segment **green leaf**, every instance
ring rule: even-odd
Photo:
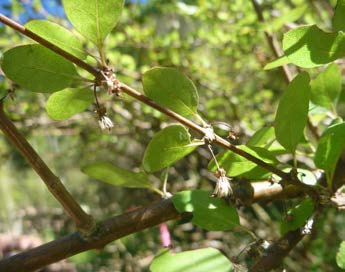
[[[325,130],[321,137],[315,154],[314,161],[316,166],[321,169],[325,170],[327,176],[328,184],[330,185],[333,178],[334,171],[338,160],[345,147],[345,122],[336,124],[329,127]]]
[[[191,80],[182,73],[172,68],[168,68],[156,67],[143,74],[143,86],[145,94],[150,98],[156,102],[184,116],[189,116],[197,114],[197,108],[199,99],[196,88]]]
[[[330,110],[333,110],[341,91],[341,87],[342,81],[341,72],[337,64],[332,63],[315,79],[311,83],[311,100],[314,104],[325,107]]]
[[[152,183],[148,178],[145,173],[140,172],[138,173],[128,170],[120,168],[108,162],[97,162],[87,165],[82,168],[82,172],[95,179],[108,183],[112,185],[117,186],[132,188],[152,188]]]
[[[314,210],[314,205],[312,200],[311,199],[307,199],[303,201],[298,205],[288,211],[287,214],[286,218],[282,221],[281,226],[281,230],[282,234],[284,234],[289,231],[295,230],[305,225],[307,220],[312,214]]]
[[[101,48],[106,37],[111,31],[115,26],[120,17],[124,2],[123,0],[109,0],[105,1],[95,0],[62,0],[63,4],[67,17],[73,25],[81,34]]]
[[[275,119],[275,130],[276,138],[282,146],[292,153],[294,153],[297,145],[303,136],[303,132],[307,119],[310,91],[309,81],[310,79],[308,73],[302,72],[294,78],[282,96],[280,100]]]
[[[345,33],[341,32],[335,33],[327,33],[318,28],[318,27],[314,25],[312,26],[304,26],[291,30],[284,35],[283,44],[284,53],[292,63],[300,67],[309,68],[329,63],[337,59],[345,56]]]
[[[73,80],[78,76],[75,68],[73,64],[50,50],[38,44],[34,44],[30,45],[25,45],[16,47],[9,50],[4,53],[1,66],[6,76],[28,90],[36,92],[53,92],[61,90],[70,85]]]
[[[79,39],[68,30],[64,28],[57,24],[44,20],[32,20],[25,25],[26,28],[31,31],[54,44],[55,45],[73,55],[81,59],[85,59],[87,56],[87,54],[83,48],[83,44],[80,39]]]
[[[291,62],[288,57],[284,55],[285,56],[282,56],[270,62],[264,66],[264,70],[268,70],[276,68],[283,65],[288,64]]]
[[[233,271],[232,264],[219,250],[212,248],[202,248],[204,249],[191,250],[173,254],[174,253],[170,253],[170,249],[165,249],[160,252],[153,260],[150,266],[150,271],[155,272],[208,272],[212,271],[219,272],[228,272]]]
[[[233,177],[243,175],[248,172],[249,172],[258,165],[237,154],[227,149],[226,151],[219,153],[216,157],[219,164],[227,173],[227,175]],[[269,164],[274,164],[278,162],[275,158],[267,149],[259,147],[237,146],[239,149],[243,150],[252,155],[264,161]],[[217,168],[214,160],[211,160],[208,167],[210,171],[214,172]],[[260,172],[260,175],[264,173]]]
[[[336,260],[337,264],[341,269],[345,269],[345,241],[342,241],[340,245],[336,256]]]
[[[52,119],[57,120],[63,120],[68,118],[78,113],[83,111],[93,102],[94,96],[91,90],[87,89],[88,88],[76,89],[69,88],[61,91],[56,92],[51,95],[50,96],[46,104],[46,109],[48,114]]]
[[[195,190],[193,191],[186,191],[180,192],[174,195],[172,199],[174,205],[176,209],[180,212],[189,212],[193,213],[193,217],[192,222],[196,225],[205,229],[215,231],[221,231],[230,230],[239,225],[239,217],[236,208],[232,204],[228,204],[224,199],[218,198],[214,198],[210,197],[210,193],[206,191],[200,190]]]
[[[165,128],[156,134],[152,139],[146,149],[144,154],[143,161],[143,165],[144,169],[148,172],[154,172],[171,165],[178,160],[184,157],[195,149],[196,145],[191,141],[189,133],[185,127],[181,125],[172,125]]]
[[[335,11],[332,22],[333,24],[333,29],[336,31],[341,31],[345,32],[345,0],[338,0],[335,9]]]
[[[269,145],[275,140],[274,127],[270,126],[271,127],[264,127],[255,132],[248,141],[246,145],[250,147],[253,146],[263,147]]]

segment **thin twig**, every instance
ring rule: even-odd
[[[95,76],[97,82],[97,79],[105,79],[103,73],[81,60],[72,55],[41,37],[28,30],[24,27],[5,16],[0,14],[0,21],[12,28],[27,36],[64,57]],[[120,89],[127,94],[161,112],[202,135],[205,136],[205,128],[202,127],[167,108],[158,104],[141,93],[123,83],[119,82]],[[290,180],[290,175],[269,164],[236,147],[224,139],[217,135],[216,136],[215,142],[220,145],[249,160],[261,167],[273,173],[287,181]]]
[[[41,178],[47,186],[49,190],[60,203],[75,223],[77,228],[82,232],[88,234],[93,230],[95,223],[92,217],[83,211],[83,210],[80,206],[67,190],[59,179],[50,169],[31,146],[8,118],[3,109],[3,101],[0,101],[0,128],[8,140],[12,143],[25,159]]]

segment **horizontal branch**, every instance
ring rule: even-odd
[[[85,238],[78,232],[63,237],[40,246],[18,254],[6,259],[0,260],[0,271],[12,272],[23,271],[27,272],[42,268],[50,264],[91,249],[101,249],[107,244],[115,240],[125,236],[159,224],[170,220],[179,219],[182,215],[175,208],[171,199],[159,201],[148,206],[103,221],[98,224],[95,232],[91,235]],[[251,203],[266,200],[271,200],[286,197],[290,198],[296,196],[300,193],[300,189],[294,186],[283,188],[278,184],[272,184],[267,182],[249,183],[244,186],[240,185],[234,190],[235,197],[242,200],[243,203]]]
[[[67,190],[58,177],[54,175],[54,174],[41,158],[8,118],[3,109],[3,101],[0,100],[0,129],[6,137],[14,146],[41,178],[49,190],[64,208],[67,213],[72,219],[80,231],[87,233],[91,231],[94,227],[95,223],[92,217],[83,211],[83,210],[80,206]]]

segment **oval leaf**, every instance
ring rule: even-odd
[[[285,34],[283,40],[283,47],[285,55],[294,64],[301,67],[308,68],[326,64],[344,56],[345,56],[345,33],[341,32],[331,33],[327,33],[318,28],[318,27],[314,25],[312,26],[304,26],[293,29]]]
[[[63,89],[71,84],[72,80],[78,76],[73,64],[50,50],[38,44],[34,44],[32,45],[25,45],[16,47],[9,50],[4,53],[1,67],[8,78],[14,81],[23,87],[31,91],[38,92],[54,92]]]
[[[321,169],[325,170],[329,184],[330,185],[333,178],[334,171],[338,160],[345,147],[345,123],[341,123],[330,126],[326,129],[320,138],[318,146],[315,154],[314,161],[316,166]]]
[[[95,179],[108,183],[112,185],[117,186],[132,188],[152,188],[152,183],[144,173],[138,173],[128,170],[120,168],[108,162],[97,162],[88,165],[82,168],[82,172]]]
[[[282,96],[278,107],[275,119],[275,133],[277,139],[282,146],[292,153],[294,153],[297,145],[302,138],[304,129],[307,119],[310,93],[309,76],[307,72],[302,72],[294,78]]]
[[[105,38],[111,31],[115,26],[121,14],[122,9],[124,1],[122,0],[109,0],[105,1],[93,0],[63,0],[63,4],[67,17],[73,25],[81,34],[101,48]]]
[[[254,173],[249,173],[252,170],[257,167],[257,164],[229,150],[219,153],[216,157],[219,164],[226,172],[228,176],[233,177],[243,175],[248,172],[250,176]],[[278,162],[273,155],[267,150],[264,148],[258,147],[236,146],[240,149],[243,150],[252,155],[264,161],[269,164],[275,164]],[[213,172],[217,170],[216,164],[215,164],[214,160],[211,160],[208,166],[209,170]],[[265,171],[255,171],[253,178],[258,174],[260,175],[265,174]]]
[[[25,25],[26,28],[31,31],[54,44],[62,49],[75,56],[81,59],[85,59],[87,56],[87,54],[83,48],[83,44],[80,39],[75,36],[68,30],[64,28],[57,24],[44,20],[32,20]]]
[[[76,114],[85,110],[93,101],[94,97],[93,92],[88,89],[82,88],[84,89],[67,89],[57,92],[53,93],[49,98],[46,104],[46,109],[48,114],[52,119],[57,120],[63,120],[68,118]]]
[[[311,83],[311,100],[314,104],[319,105],[328,109],[333,110],[341,91],[341,87],[342,81],[341,72],[337,64],[332,63],[315,79]]]
[[[298,205],[288,211],[287,216],[282,222],[281,226],[281,230],[282,234],[284,234],[289,231],[295,230],[305,225],[307,220],[312,214],[314,209],[314,205],[312,200],[310,199],[306,199]]]
[[[208,230],[217,231],[221,231],[230,230],[239,225],[239,217],[236,208],[232,204],[228,204],[224,199],[218,198],[211,198],[209,192],[201,190],[195,190],[193,191],[186,191],[180,192],[174,195],[172,199],[174,205],[176,209],[180,212],[189,212],[193,213],[193,217],[192,222],[196,225]]]
[[[172,164],[176,161],[182,158],[193,151],[196,147],[191,141],[189,133],[186,128],[180,125],[173,125],[165,128],[161,131],[156,134],[150,142],[145,151],[143,161],[143,165],[144,169],[148,172],[154,172],[166,167]]]
[[[172,68],[167,68],[157,67],[146,72],[143,76],[143,86],[145,94],[150,98],[156,102],[184,116],[189,116],[197,114],[197,108],[199,100],[196,88],[191,80],[182,73]]]
[[[232,264],[219,250],[212,248],[204,248],[201,249],[186,251],[174,254],[170,253],[170,249],[165,249],[160,252],[153,260],[150,266],[150,271],[155,272],[208,272],[212,271],[221,272],[227,272],[232,271]]]

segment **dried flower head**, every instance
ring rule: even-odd
[[[106,111],[105,107],[98,107],[100,108],[96,109],[96,113],[98,114],[98,122],[101,129],[104,130],[108,129],[110,131],[114,126],[114,125],[110,118],[106,115]]]
[[[106,85],[108,92],[109,96],[110,95],[115,93],[118,96],[120,96],[121,92],[121,85],[120,81],[116,79],[116,77],[115,73],[111,70],[106,70],[108,71],[102,71],[102,74],[104,77],[105,78],[104,85]]]
[[[228,197],[232,195],[233,191],[231,187],[230,180],[226,175],[226,173],[224,169],[221,168],[215,172],[215,176],[218,178],[215,189],[212,195],[210,196],[214,197],[218,197],[220,198],[224,197]]]

